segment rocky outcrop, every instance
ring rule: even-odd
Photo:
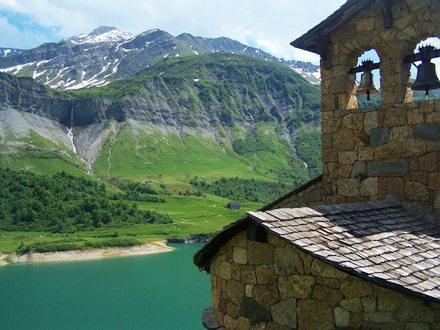
[[[81,127],[100,122],[106,118],[106,111],[111,101],[105,98],[92,98],[88,97],[82,98],[74,97],[68,94],[58,93],[38,84],[32,78],[18,78],[4,73],[0,73],[0,109],[11,109],[34,114],[53,120],[67,127],[72,126],[71,117],[71,112],[73,108],[73,126],[77,126]]]
[[[208,129],[219,126],[231,127],[235,124],[248,125],[263,121],[275,121],[287,126],[292,124],[296,113],[303,112],[306,117],[313,118],[319,107],[317,96],[320,90],[308,84],[292,71],[282,66],[240,56],[214,54],[197,57],[170,60],[159,63],[141,75],[125,80],[120,81],[108,87],[102,92],[83,92],[79,94],[72,93],[56,92],[36,83],[31,78],[19,78],[6,74],[0,73],[0,107],[33,113],[56,121],[66,126],[83,127],[110,119],[114,119],[121,122],[131,119],[137,121],[176,128],[189,127]],[[70,117],[73,109],[73,123]]]
[[[6,74],[0,73],[0,108],[10,108],[39,115],[45,117],[61,122],[67,122],[68,114],[70,110],[70,102],[69,97],[57,96],[41,85],[35,83],[33,79],[29,78],[19,78]]]

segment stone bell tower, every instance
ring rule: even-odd
[[[428,100],[413,102],[412,91],[408,87],[411,64],[404,58],[414,53],[417,44],[427,37],[440,37],[440,0],[350,0],[334,14],[301,37],[292,42],[292,46],[319,54],[321,58],[321,95],[323,177],[322,182],[322,200],[327,204],[383,199],[391,195],[416,206],[425,212],[440,215],[440,100]],[[381,103],[376,106],[362,109],[358,108],[353,75],[348,72],[355,67],[360,54],[374,48],[380,57],[381,91]]]

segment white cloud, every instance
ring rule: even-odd
[[[436,37],[431,37],[424,40],[417,44],[416,48],[413,52],[418,53],[418,48],[421,47],[430,45],[436,47],[436,48],[440,48],[440,38]],[[440,58],[435,58],[430,61],[435,64],[437,76],[440,77]],[[411,78],[415,79],[417,75],[417,70],[416,68],[413,64],[411,67]],[[416,62],[415,65],[419,65],[422,63],[420,62]]]
[[[176,35],[184,32],[207,37],[226,36],[244,43],[254,41],[256,46],[274,55],[288,59],[312,60],[317,63],[318,57],[295,49],[288,44],[324,19],[342,5],[346,0],[332,0],[308,2],[300,0],[222,0],[218,1],[210,0],[127,0],[123,1],[115,0],[0,0],[0,10],[16,12],[25,15],[38,25],[52,30],[56,39],[66,38],[76,34],[89,32],[99,25],[111,25],[132,33],[138,33],[153,28],[159,28]]]
[[[0,47],[21,48],[26,49],[29,44],[37,45],[45,36],[38,33],[30,32],[24,33],[9,23],[7,19],[3,17],[0,17],[0,32],[1,30],[0,39]]]

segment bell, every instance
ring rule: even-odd
[[[440,82],[436,74],[435,64],[430,62],[425,62],[417,66],[418,71],[416,80],[411,88],[414,90],[423,90],[426,92],[425,95],[429,95],[429,90],[437,89],[440,88]]]
[[[373,77],[374,77],[371,71],[364,71],[361,76],[361,80],[358,90],[357,88],[357,93],[362,94],[367,94],[367,99],[369,102],[370,98],[370,94],[374,94],[379,93],[379,91],[374,85]]]

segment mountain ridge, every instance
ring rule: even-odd
[[[319,89],[285,66],[259,59],[238,55],[216,53],[214,54],[176,58],[165,58],[136,75],[104,86],[73,92],[57,91],[38,84],[29,78],[21,78],[6,74],[0,74],[0,110],[14,110],[45,117],[62,125],[57,131],[55,143],[69,144],[69,132],[73,132],[72,141],[79,154],[91,168],[108,138],[118,130],[119,124],[108,125],[109,120],[118,123],[131,122],[133,127],[150,125],[153,131],[174,132],[179,136],[209,136],[220,149],[223,144],[235,154],[250,157],[263,147],[268,154],[281,152],[282,157],[290,158],[289,154],[294,154],[297,132],[303,124],[308,123],[317,128],[319,124]],[[265,141],[264,131],[271,132],[271,140]],[[307,159],[302,159],[308,167],[315,168]],[[0,120],[0,126],[8,122]]]
[[[0,71],[20,76],[32,77],[38,82],[54,88],[67,90],[85,88],[95,86],[103,86],[113,81],[127,77],[147,68],[163,57],[196,56],[200,54],[224,52],[250,56],[281,64],[289,67],[302,75],[314,83],[319,83],[319,67],[310,63],[295,61],[287,61],[275,57],[259,49],[241,44],[237,41],[225,37],[213,38],[205,38],[183,33],[176,37],[159,29],[147,30],[135,36],[112,27],[98,27],[88,34],[76,36],[54,43],[47,43],[29,50],[9,51],[6,56],[0,57]]]
[[[115,27],[111,26],[99,26],[86,35],[83,34],[71,37],[65,41],[75,44],[91,43],[95,43],[108,42],[108,43],[121,41],[124,40],[128,40],[134,38],[134,35],[120,30]]]

